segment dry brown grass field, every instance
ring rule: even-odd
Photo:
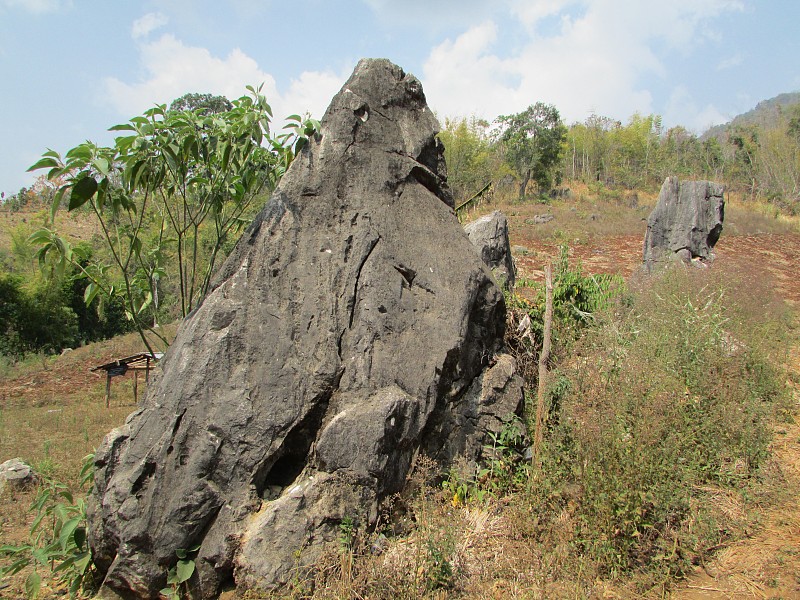
[[[718,548],[712,557],[687,578],[673,586],[672,597],[686,599],[709,598],[800,598],[800,386],[800,347],[797,342],[800,325],[800,224],[772,214],[768,208],[750,207],[734,198],[727,206],[725,228],[716,249],[717,259],[711,268],[757,284],[757,289],[775,294],[794,314],[794,346],[789,354],[795,421],[777,424],[771,448],[776,491],[759,497],[761,504],[744,506],[720,494],[716,501],[733,515],[748,510],[747,527],[743,538]],[[481,506],[449,506],[434,494],[416,507],[430,513],[410,536],[392,542],[382,561],[373,561],[356,573],[344,556],[335,565],[336,577],[319,597],[358,598],[347,578],[392,576],[392,570],[420,569],[417,551],[419,540],[445,536],[453,546],[453,560],[465,576],[456,590],[439,589],[422,595],[432,598],[635,598],[639,592],[623,581],[596,581],[589,587],[551,581],[547,575],[556,568],[570,568],[565,550],[556,540],[548,552],[532,544],[527,531],[536,529],[536,515],[527,513],[522,505],[500,499]],[[114,380],[110,408],[104,406],[105,377],[90,372],[90,367],[143,350],[138,336],[132,334],[51,357],[33,357],[19,363],[0,364],[0,462],[17,456],[76,490],[83,457],[94,450],[106,432],[122,423],[133,408],[131,375]],[[571,259],[581,261],[585,272],[634,276],[640,266],[645,220],[656,198],[640,193],[634,204],[631,197],[603,198],[585,188],[575,187],[572,198],[542,204],[495,200],[473,208],[465,221],[499,208],[508,216],[519,271],[525,278],[540,279],[544,263],[557,257],[560,245],[568,245]],[[33,516],[28,510],[36,490],[4,493],[0,498],[0,545],[25,542]],[[1,598],[23,598],[24,573],[0,583]],[[61,597],[66,592],[44,585],[41,597]],[[534,215],[553,214],[553,220],[541,226],[533,223]],[[7,216],[0,213],[0,231],[7,231]],[[571,523],[563,522],[565,545]],[[420,597],[403,593],[393,597]]]

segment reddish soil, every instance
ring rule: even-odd
[[[671,597],[683,600],[745,598],[800,598],[800,449],[800,347],[794,346],[789,353],[790,382],[795,400],[794,422],[778,425],[772,446],[774,466],[785,484],[778,501],[764,510],[759,519],[761,526],[747,538],[718,550],[713,560],[701,567],[675,590]],[[800,327],[800,234],[766,234],[753,235],[723,235],[715,249],[716,257],[713,268],[719,268],[750,281],[755,290],[773,291],[795,311],[795,330]],[[570,259],[580,260],[585,272],[617,274],[628,277],[640,268],[642,253],[642,236],[610,236],[570,247]],[[545,262],[559,255],[558,243],[536,239],[534,229],[519,228],[513,243],[527,247],[529,254],[517,258],[517,264],[522,276],[534,279],[544,278],[542,268]]]
[[[746,276],[770,280],[779,296],[792,305],[797,306],[800,300],[800,234],[766,234],[726,237],[724,234],[715,248],[716,260],[720,268]],[[570,260],[580,261],[586,273],[597,273],[618,274],[627,278],[639,269],[642,262],[643,244],[641,235],[620,235],[591,239],[587,242],[569,246]],[[542,279],[544,262],[559,256],[559,243],[522,234],[517,236],[512,243],[526,247],[529,254],[516,257],[517,266],[523,276],[533,279]]]

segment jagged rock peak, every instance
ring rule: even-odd
[[[419,81],[387,60],[364,60],[334,98],[321,122],[321,134],[298,155],[265,207],[223,265],[202,305],[183,322],[142,405],[122,427],[108,434],[96,454],[95,489],[89,502],[90,540],[106,596],[156,598],[180,549],[197,547],[193,596],[212,599],[228,583],[271,588],[286,582],[297,563],[312,564],[326,541],[336,539],[343,518],[374,524],[383,500],[403,488],[413,458],[421,452],[446,465],[459,456],[478,459],[487,431],[498,431],[505,417],[521,408],[521,384],[509,357],[501,354],[505,320],[503,296],[453,214],[436,119],[428,108]]]

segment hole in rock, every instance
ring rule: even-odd
[[[145,463],[139,476],[131,487],[131,495],[134,495],[140,491],[148,480],[152,477],[156,470],[156,463],[149,461]]]
[[[329,396],[319,399],[317,403],[302,420],[295,425],[287,434],[279,452],[279,456],[271,466],[261,482],[255,481],[258,495],[263,498],[269,500],[277,498],[283,490],[293,484],[303,470],[307,463],[311,446],[316,438],[328,406]]]

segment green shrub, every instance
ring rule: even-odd
[[[737,292],[701,281],[697,273],[675,270],[636,297],[626,309],[605,316],[575,348],[576,354],[560,371],[559,404],[546,443],[541,485],[533,493],[539,507],[563,505],[563,489],[571,489],[569,512],[575,526],[573,543],[578,553],[592,561],[601,575],[609,577],[643,570],[658,574],[661,580],[685,571],[690,562],[730,533],[726,528],[707,526],[713,519],[713,507],[698,501],[704,490],[728,490],[740,494],[755,479],[766,457],[770,434],[770,418],[786,398],[781,376],[768,355],[764,333],[772,330],[765,312],[755,308],[745,321],[741,307],[728,301]]]
[[[70,598],[74,598],[83,592],[94,589],[96,572],[91,559],[91,554],[88,544],[85,500],[80,497],[76,499],[66,485],[52,479],[46,479],[39,489],[30,509],[35,515],[28,542],[17,546],[5,545],[0,547],[0,554],[10,558],[10,564],[0,569],[0,578],[13,575],[25,569],[30,569],[24,585],[27,598],[32,599],[38,597],[42,582],[42,572],[66,586]],[[84,465],[81,471],[81,487],[93,482],[94,454],[84,457]]]
[[[560,256],[553,266],[553,318],[551,338],[551,363],[556,363],[565,356],[570,345],[593,320],[596,313],[605,309],[617,298],[625,298],[624,279],[615,275],[583,275],[580,263],[570,268],[567,246],[561,246]],[[520,278],[516,284],[516,289],[527,288],[534,291],[532,300],[530,293],[511,292],[506,294],[509,321],[506,334],[506,345],[516,359],[519,370],[530,386],[536,385],[536,362],[543,343],[543,327],[546,293],[544,282]]]

